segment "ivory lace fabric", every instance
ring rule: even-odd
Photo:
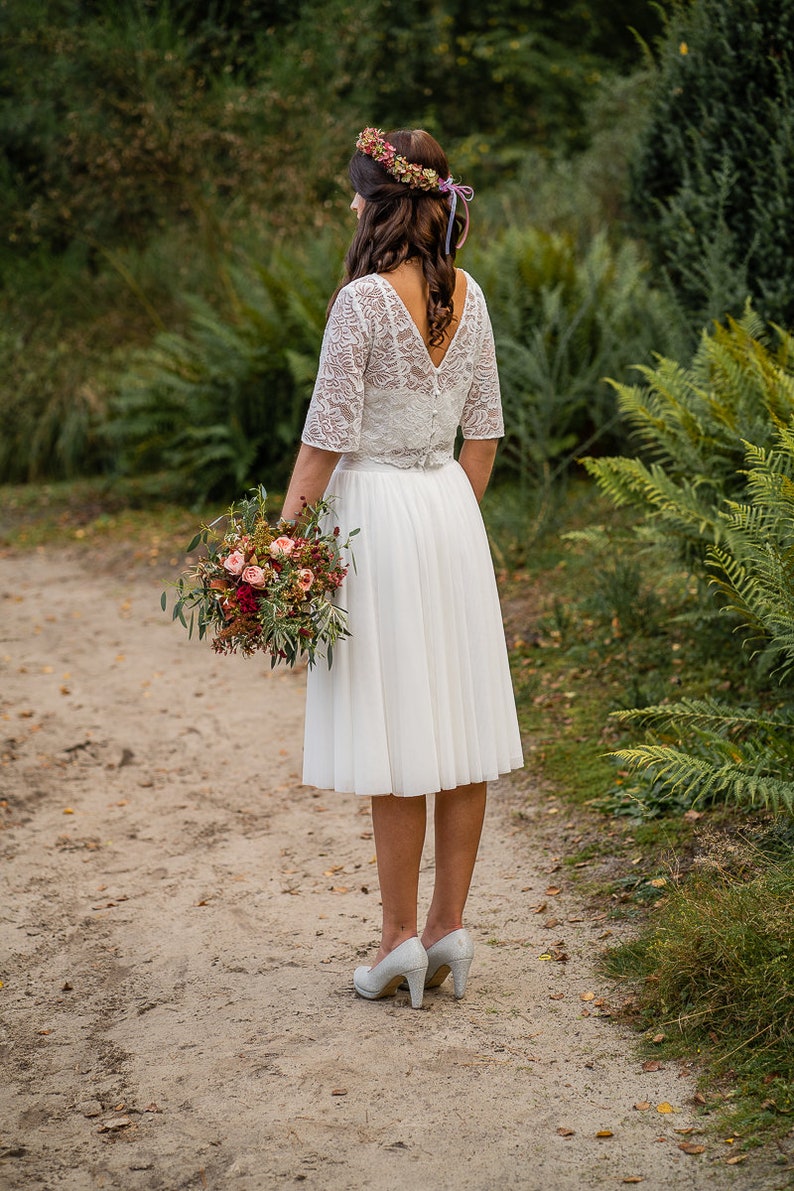
[[[466,296],[455,334],[439,367],[433,364],[420,332],[393,286],[381,275],[373,274],[349,283],[338,295],[326,328],[315,389],[301,439],[306,444],[404,468],[438,466],[451,459],[458,425],[467,439],[496,439],[503,435],[500,393],[492,330],[482,290],[468,274]]]

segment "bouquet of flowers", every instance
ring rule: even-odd
[[[330,501],[323,500],[305,508],[296,523],[281,521],[273,528],[266,517],[266,490],[261,486],[252,490],[253,495],[231,505],[227,514],[208,525],[203,525],[185,551],[190,553],[203,542],[208,552],[175,581],[176,595],[172,618],[181,622],[191,637],[196,626],[200,640],[212,629],[212,648],[220,654],[265,652],[271,655],[271,667],[284,660],[292,667],[301,654],[306,654],[311,667],[318,654],[332,664],[334,642],[349,635],[346,612],[331,602],[331,595],[341,587],[348,569],[342,555],[357,529],[341,544],[339,527],[324,532],[321,522],[331,510]],[[167,609],[167,591],[161,596],[161,608]],[[226,522],[224,531],[214,529],[220,520]]]

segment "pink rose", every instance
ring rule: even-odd
[[[239,576],[245,567],[245,556],[239,551],[235,549],[222,563],[224,569],[232,575]]]
[[[242,580],[253,588],[264,588],[266,584],[266,576],[264,570],[258,566],[248,566],[242,572]]]
[[[311,569],[307,568],[301,568],[298,572],[298,582],[305,592],[310,588],[314,580],[314,575]]]
[[[295,544],[294,540],[286,536],[280,536],[272,542],[269,548],[269,552],[271,557],[275,558],[281,555],[289,556],[293,551]]]

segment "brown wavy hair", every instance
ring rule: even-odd
[[[454,314],[455,252],[464,224],[463,218],[456,212],[449,254],[444,254],[449,217],[449,196],[436,191],[426,191],[410,187],[392,177],[383,166],[367,155],[357,150],[350,161],[349,174],[354,190],[366,201],[345,259],[345,276],[329,305],[329,311],[340,289],[351,280],[371,274],[389,272],[408,259],[419,259],[428,287],[427,312],[430,331],[429,346],[441,346]],[[385,135],[397,152],[409,161],[434,170],[445,180],[449,175],[447,159],[438,142],[425,130],[392,130]]]

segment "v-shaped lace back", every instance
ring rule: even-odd
[[[407,304],[397,288],[385,275],[376,275],[388,285],[400,305],[404,309],[424,347],[428,356],[429,365],[437,370],[441,368],[449,352],[456,337],[462,317],[462,313],[454,323],[451,333],[447,340],[441,359],[437,363],[433,358],[430,349],[425,341],[420,328],[410,311]],[[463,300],[461,304],[461,311],[464,312],[468,299],[468,282],[463,288]],[[460,270],[461,275],[468,276]]]
[[[369,275],[351,282],[340,291],[326,326],[316,382],[302,437],[305,444],[406,468],[440,466],[452,457],[458,425],[466,438],[485,439],[502,437],[503,423],[492,329],[480,286],[466,273],[467,290],[457,329],[441,363],[435,366],[418,329],[393,285],[380,275]]]

